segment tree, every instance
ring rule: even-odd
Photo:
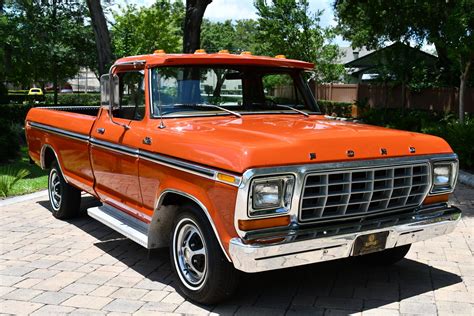
[[[337,0],[334,5],[339,26],[339,30],[346,39],[351,40],[354,47],[366,46],[372,48],[383,46],[387,41],[400,41],[406,43],[413,41],[421,45],[425,42],[434,44],[438,57],[443,77],[448,83],[459,82],[459,116],[461,123],[464,119],[465,88],[471,71],[474,58],[474,41],[473,37],[474,19],[473,0],[438,0],[434,1],[428,0],[388,0],[384,1],[372,0],[367,1],[345,0]],[[458,79],[453,78],[452,73],[457,73]]]
[[[169,0],[158,0],[151,7],[147,8],[143,7],[139,8],[133,5],[128,5],[119,12],[114,14],[115,23],[112,28],[113,42],[116,56],[120,57],[125,56],[154,53],[152,52],[157,49],[163,49],[168,52],[178,52],[181,45],[181,21],[182,14],[178,13],[184,8],[177,3],[171,4]]]
[[[289,58],[304,60],[315,63],[318,80],[327,82],[340,79],[344,72],[344,67],[335,63],[336,60],[340,53],[338,47],[330,42],[335,36],[334,31],[330,28],[322,28],[319,23],[322,10],[312,14],[309,10],[309,4],[307,0],[274,0],[270,1],[262,0],[255,0],[255,6],[259,15],[256,40],[258,44],[257,49],[258,54],[274,56],[282,54]]]
[[[57,104],[57,88],[60,83],[74,76],[78,71],[80,66],[86,65],[90,59],[90,53],[93,49],[92,30],[86,25],[87,9],[82,2],[72,3],[57,0],[45,1],[16,0],[7,2],[5,6],[5,15],[9,23],[9,27],[5,41],[10,50],[6,55],[7,63],[15,66],[5,68],[5,80],[28,87],[33,83],[38,83],[43,86],[47,83],[52,83],[55,94],[54,100]]]
[[[201,26],[204,13],[207,7],[213,0],[186,0],[186,11],[184,25],[183,49],[183,53],[192,53],[196,50],[200,48],[200,44]]]
[[[104,74],[108,72],[108,67],[111,63],[113,58],[112,54],[111,41],[106,19],[101,5],[99,0],[86,0],[89,11],[91,22],[94,32],[96,48],[97,48],[98,74],[100,75]]]
[[[234,22],[230,20],[222,22],[214,22],[204,19],[202,24],[201,37],[201,47],[208,52],[217,52],[220,50],[228,50],[232,53],[239,53],[243,51],[256,51],[256,44],[257,22],[254,20],[238,20]]]
[[[207,53],[208,52],[218,52],[219,50],[226,49],[232,52],[236,52],[235,41],[235,29],[233,24],[231,20],[227,20],[223,22],[212,22],[208,20],[204,20],[202,24],[201,39],[201,48],[205,49]]]

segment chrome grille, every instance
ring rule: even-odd
[[[300,221],[307,221],[357,215],[420,205],[429,188],[429,169],[428,164],[406,165],[374,168],[366,169],[355,169],[316,173],[308,174],[305,179],[305,183],[301,200],[299,217]]]

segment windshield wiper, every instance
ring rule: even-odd
[[[183,103],[182,104],[176,103],[178,104],[174,104],[174,106],[191,107],[201,107],[216,108],[223,111],[227,112],[240,118],[242,117],[242,115],[238,113],[227,109],[213,104],[192,103],[187,103],[189,104]]]
[[[275,104],[275,106],[285,108],[290,109],[294,111],[304,115],[304,116],[309,117],[309,114],[305,112],[294,108],[290,106],[278,104]]]

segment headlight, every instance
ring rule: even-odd
[[[456,162],[434,162],[432,171],[433,179],[433,184],[430,193],[436,194],[443,193],[448,193],[453,191],[457,175],[458,166]]]
[[[249,199],[249,216],[252,217],[262,215],[266,215],[287,213],[289,211],[294,188],[294,176],[286,176],[274,177],[268,178],[256,179],[252,182],[250,198]]]

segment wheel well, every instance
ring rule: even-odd
[[[43,158],[43,168],[46,169],[50,169],[51,166],[54,161],[56,161],[56,156],[52,148],[48,146],[44,149]]]
[[[178,206],[186,204],[192,204],[197,207],[197,208],[202,209],[202,207],[192,199],[181,194],[172,192],[168,192],[162,200],[160,205],[165,206],[174,205]]]
[[[148,246],[150,248],[156,248],[167,247],[169,244],[169,239],[171,232],[173,221],[178,213],[177,211],[180,206],[186,204],[191,204],[205,213],[204,207],[191,198],[179,193],[173,192],[166,192],[159,200],[149,227]]]

